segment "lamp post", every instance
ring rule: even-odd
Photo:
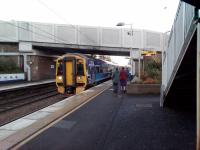
[[[140,73],[141,75],[140,70],[141,60],[140,62],[141,56],[141,50],[139,48],[139,55],[138,62],[139,60],[138,69],[138,78],[140,81]]]
[[[132,23],[130,24],[125,24],[124,22],[120,22],[115,26],[121,26],[130,25],[131,33],[130,31],[131,39],[131,46],[130,50],[131,64],[131,74],[133,75],[134,74],[133,69],[133,57],[132,56],[133,52],[132,54],[133,50],[133,24]],[[138,74],[140,80],[140,57],[139,59],[139,65],[138,69],[139,68],[138,72],[139,76]]]

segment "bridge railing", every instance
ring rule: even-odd
[[[163,54],[163,62],[162,66],[163,66],[162,80],[162,84],[165,90],[170,82],[170,78],[172,77],[172,73],[176,70],[175,65],[176,64],[177,64],[178,59],[181,52],[184,48],[184,41],[185,41],[188,34],[191,26],[194,22],[195,14],[195,8],[192,6],[183,2],[180,2],[177,11],[172,28],[170,34],[169,38],[168,45],[164,51]]]
[[[74,25],[60,24],[38,23],[34,22],[30,22],[10,21],[11,22],[4,21],[0,21],[0,42],[16,42],[20,41],[37,42],[54,43],[58,43],[74,45],[84,45],[106,47],[129,48],[131,47],[136,48],[141,48],[152,49],[160,51],[163,49],[163,33],[153,31],[138,29],[133,29],[133,46],[131,40],[130,30],[129,28],[109,27],[102,27],[82,26]]]

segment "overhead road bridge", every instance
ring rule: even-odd
[[[26,75],[27,80],[31,80],[48,79],[54,77],[55,71],[55,64],[54,60],[60,55],[67,53],[99,54],[100,55],[111,55],[126,56],[135,55],[134,53],[130,53],[131,49],[136,52],[140,50],[162,51],[166,44],[167,35],[163,33],[146,30],[133,29],[130,36],[130,29],[126,28],[122,28],[116,27],[112,28],[104,27],[100,27],[84,26],[64,24],[56,24],[40,23],[32,22],[10,21],[0,21],[0,56],[20,57],[16,63],[17,64],[21,64]],[[50,75],[46,73],[50,73]]]
[[[74,52],[89,53],[105,54],[107,53],[113,55],[125,55],[129,57],[130,47],[137,49],[152,49],[156,51],[162,51],[164,42],[164,35],[163,33],[146,30],[133,29],[133,45],[131,42],[131,36],[127,33],[131,30],[127,28],[117,28],[119,27],[112,28],[104,27],[82,26],[74,25],[54,24],[27,22],[13,21],[9,22],[5,21],[0,21],[0,42],[11,43],[19,43],[19,52],[31,52],[36,49],[39,50],[47,50],[58,53],[65,53],[71,50]],[[116,54],[117,51],[120,54]]]

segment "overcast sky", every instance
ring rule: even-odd
[[[119,22],[132,23],[135,28],[141,28],[164,32],[170,30],[172,25],[173,21],[177,8],[179,0],[0,0],[1,4],[0,13],[0,20],[13,20],[28,21],[45,22],[54,23],[75,24],[80,25],[103,26],[113,27]],[[55,15],[56,12],[59,15]],[[47,9],[50,8],[51,10]]]
[[[178,6],[179,0],[0,0],[1,5],[0,10],[0,20],[7,20],[30,21],[37,22],[58,23],[67,24],[82,25],[97,26],[116,27],[117,22],[133,23],[133,28],[142,29],[147,29],[155,31],[165,32],[170,30],[173,23],[174,17]],[[126,27],[129,28],[129,26]]]

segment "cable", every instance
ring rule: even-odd
[[[63,42],[67,42],[60,38],[44,30],[43,30],[38,27],[37,27],[29,23],[29,25],[43,32],[48,34],[56,38],[56,40],[59,40]],[[68,43],[68,44],[72,44],[72,43]],[[66,44],[67,44],[67,43]]]
[[[53,40],[55,40],[55,39],[48,36],[46,36],[42,34],[40,34],[31,30],[24,28],[20,26],[14,24],[7,21],[4,21],[0,20],[0,22],[2,22],[8,24],[9,24],[18,28],[31,32],[40,36],[43,37]],[[55,35],[54,37],[56,37]],[[63,44],[65,44],[64,42]]]
[[[67,43],[62,39],[44,30],[40,29],[40,28],[33,25],[29,23],[29,25],[35,28],[36,28],[41,31],[47,34],[52,36],[52,37],[46,36],[43,34],[41,34],[37,32],[35,32],[29,29],[22,27],[18,25],[16,25],[13,23],[6,21],[0,20],[0,22],[2,22],[16,27],[27,31],[31,32],[40,36],[43,37],[50,39],[54,41],[54,40],[58,40],[61,41],[62,44],[74,44],[69,42]],[[13,39],[11,40],[15,40],[17,39]],[[55,38],[52,38],[53,36]],[[6,38],[5,36],[4,38]],[[9,39],[8,37],[7,39]]]
[[[92,43],[97,43],[92,39],[90,38],[79,30],[73,25],[69,23],[66,19],[61,16],[54,10],[47,5],[41,0],[38,0],[38,2],[48,9],[50,11],[55,15],[61,19],[75,29],[81,34],[85,36],[88,40],[94,42]]]
[[[0,40],[4,40],[17,41],[16,39],[7,37],[0,35]]]

